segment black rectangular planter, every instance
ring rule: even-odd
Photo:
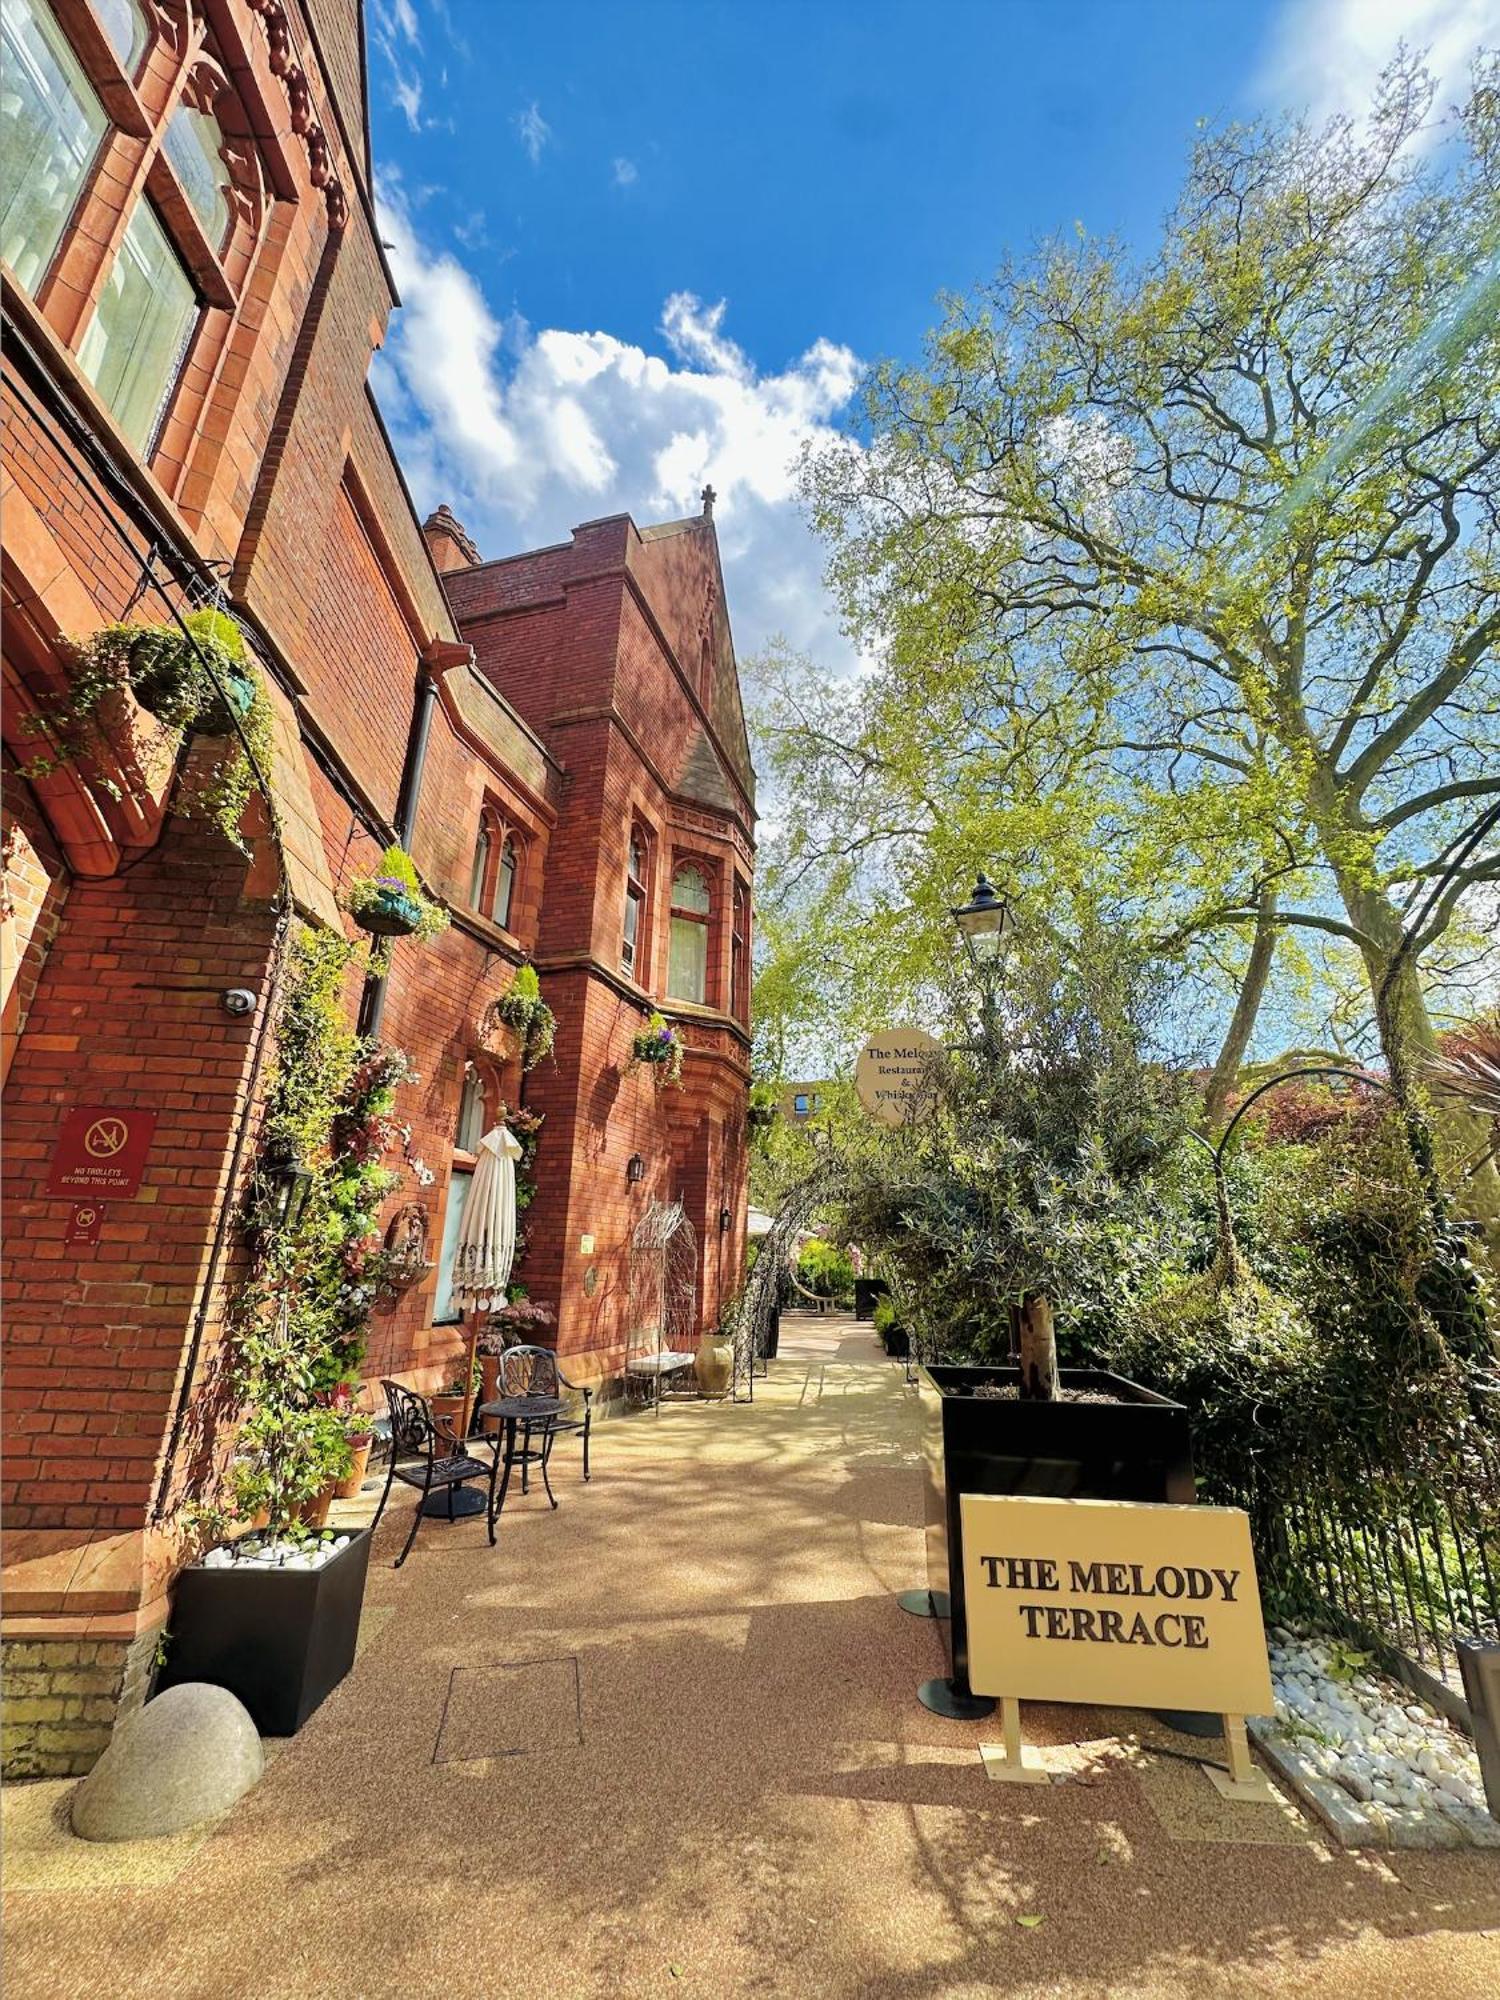
[[[317,1570],[290,1570],[250,1564],[218,1569],[195,1564],[181,1572],[175,1585],[166,1664],[157,1682],[158,1690],[185,1682],[206,1682],[226,1688],[244,1704],[262,1735],[293,1735],[348,1672],[353,1661],[372,1539],[368,1528],[355,1535],[349,1546]]]
[[[872,1321],[877,1302],[890,1294],[886,1279],[856,1276],[854,1280],[854,1316],[857,1321]]]
[[[958,1391],[987,1381],[1014,1387],[1020,1378],[1017,1368],[930,1365],[916,1371],[923,1404],[928,1587],[950,1598],[950,1678],[962,1692],[969,1688],[960,1498],[963,1493],[1191,1504],[1195,1499],[1188,1409],[1121,1377],[1100,1370],[1062,1370],[1061,1387],[1109,1391],[1123,1400],[1109,1403],[979,1398]]]

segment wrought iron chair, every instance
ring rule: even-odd
[[[583,1477],[586,1484],[590,1479],[590,1440],[592,1416],[592,1388],[572,1382],[561,1369],[553,1349],[519,1343],[502,1351],[498,1375],[499,1393],[506,1397],[532,1395],[562,1398],[564,1390],[582,1396],[582,1415],[567,1411],[545,1420],[551,1434],[574,1432],[581,1434]],[[522,1463],[522,1492],[527,1492],[527,1464]],[[550,1458],[550,1442],[546,1453]]]
[[[454,1520],[452,1492],[470,1480],[485,1479],[492,1503],[500,1460],[500,1439],[480,1436],[473,1441],[492,1447],[490,1464],[470,1455],[448,1421],[435,1417],[428,1398],[391,1380],[382,1380],[390,1420],[390,1468],[371,1530],[379,1523],[396,1478],[420,1492],[407,1541],[392,1567],[401,1568],[412,1548],[428,1497],[435,1492],[448,1491],[448,1520]],[[496,1541],[492,1504],[488,1508],[490,1545]],[[401,1459],[419,1459],[419,1463],[402,1465]]]

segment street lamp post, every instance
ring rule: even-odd
[[[979,871],[970,901],[950,910],[980,985],[982,1026],[985,1037],[992,1050],[999,1039],[995,1009],[995,977],[1007,939],[1014,925],[1008,898],[995,890],[983,870]]]

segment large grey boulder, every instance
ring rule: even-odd
[[[239,1700],[225,1689],[205,1683],[184,1683],[162,1693],[119,1727],[105,1753],[74,1793],[71,1814],[73,1831],[83,1838],[105,1842],[171,1834],[222,1813],[258,1781],[263,1769],[262,1744],[251,1717]]]

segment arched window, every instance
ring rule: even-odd
[[[734,1017],[743,1023],[748,1020],[748,943],[749,899],[744,887],[737,879],[733,888],[731,943],[731,997],[730,1010]]]
[[[668,996],[704,1004],[707,996],[711,900],[709,885],[703,871],[691,863],[678,866],[673,878],[671,904],[668,990]]]
[[[103,31],[127,76],[134,80],[151,33],[141,0],[91,0]]]
[[[492,920],[503,928],[510,928],[518,861],[516,845],[512,837],[507,834],[502,843],[491,909]]]
[[[628,846],[622,946],[622,968],[643,983],[642,975],[644,968],[642,963],[645,941],[645,842],[638,829],[632,831]]]
[[[233,227],[234,217],[230,199],[233,186],[225,161],[225,135],[213,109],[200,108],[184,100],[173,114],[163,135],[163,147],[175,170],[184,193],[207,238],[216,251],[223,251]]]
[[[491,847],[491,837],[488,823],[482,821],[476,845],[469,892],[469,905],[476,910],[481,908],[489,866]]]
[[[474,1153],[485,1130],[485,1097],[484,1082],[477,1068],[471,1064],[467,1069],[460,1099],[454,1144],[459,1151]]]

